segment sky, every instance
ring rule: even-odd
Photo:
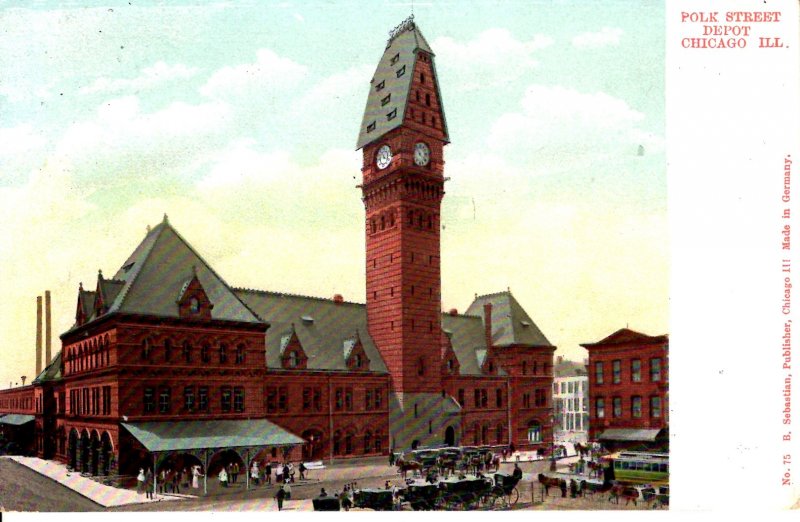
[[[391,30],[411,13],[411,2],[351,1],[271,2],[131,2],[111,8],[90,2],[0,3],[0,261],[0,388],[35,373],[36,296],[52,290],[54,355],[60,347],[58,336],[73,324],[79,282],[94,290],[98,268],[110,277],[163,214],[230,285],[326,297],[341,293],[348,301],[365,302],[363,208],[358,188],[361,160],[355,145],[371,78]],[[476,295],[509,289],[562,355],[578,361],[586,356],[579,343],[595,342],[625,326],[652,335],[669,333],[669,249],[664,131],[664,8],[660,2],[497,1],[413,2],[414,20],[432,47],[451,141],[445,152],[446,195],[442,207],[442,310],[465,310]]]

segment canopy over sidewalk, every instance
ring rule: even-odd
[[[198,450],[203,449],[284,446],[304,444],[304,440],[265,419],[249,420],[178,421],[158,421],[121,424],[149,451],[156,452]]]
[[[18,414],[0,414],[0,424],[3,424],[15,426],[20,426],[35,420],[35,417],[32,415]]]
[[[659,429],[608,429],[598,436],[598,440],[617,441],[638,441],[655,442],[661,430]]]

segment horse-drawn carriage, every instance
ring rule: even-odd
[[[354,506],[360,508],[365,508],[377,511],[391,511],[393,508],[393,494],[392,490],[380,489],[363,489],[354,491]]]

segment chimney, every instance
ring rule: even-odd
[[[487,302],[484,306],[484,322],[486,343],[488,348],[492,346],[492,304]]]
[[[37,296],[36,342],[36,375],[40,375],[42,368],[42,296]]]
[[[52,342],[51,335],[51,297],[50,292],[48,289],[45,293],[45,364],[49,364],[52,358],[51,346]]]
[[[341,294],[335,294],[333,297],[333,302],[338,305],[343,303],[344,302],[343,297]]]
[[[458,315],[458,310],[455,308],[451,308],[448,313],[449,313],[450,316],[454,316]]]
[[[22,387],[23,386],[25,385],[26,378],[28,377],[24,376],[21,376]]]

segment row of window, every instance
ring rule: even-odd
[[[290,412],[288,386],[269,386],[266,390],[266,404],[268,413],[286,413]],[[323,412],[322,387],[304,387],[302,393],[302,412]],[[354,393],[352,387],[337,387],[334,391],[334,402],[333,406],[335,411],[354,411]],[[379,388],[365,389],[363,403],[365,411],[378,410],[383,409],[383,390]]]
[[[26,410],[30,409],[31,403],[31,398],[27,397],[11,397],[9,398],[0,398],[0,407],[4,410]]]
[[[540,368],[538,361],[533,361],[532,368],[532,375],[538,375],[541,368],[541,374],[546,376],[551,374],[552,365],[548,363],[543,363]],[[527,376],[528,372],[528,365],[527,361],[522,361],[522,374]]]
[[[355,453],[355,435],[351,432],[345,432],[344,435],[340,429],[334,432],[332,442],[334,455],[351,455]],[[383,451],[383,436],[379,433],[374,434],[368,429],[363,436],[363,454],[380,453]]]
[[[167,414],[172,412],[172,391],[170,386],[162,386],[157,388],[153,387],[148,387],[144,389],[143,405],[144,413],[157,413]],[[209,386],[186,386],[183,390],[183,410],[187,412],[211,412]],[[245,411],[245,392],[243,387],[222,386],[219,390],[219,411],[224,413]]]
[[[523,408],[540,407],[547,407],[547,394],[546,389],[535,389],[534,392],[534,402],[532,406],[530,393],[524,393],[522,397]]]
[[[82,416],[93,415],[111,415],[111,386],[103,386],[101,387],[88,387],[69,390],[69,401],[70,411],[72,415]]]
[[[649,371],[650,377],[650,382],[661,382],[662,378],[662,362],[661,358],[651,358]],[[635,383],[642,382],[642,365],[640,359],[632,359],[630,362],[630,382]],[[612,384],[621,384],[622,364],[621,360],[612,360]],[[601,360],[595,363],[595,380],[596,384],[604,384],[604,364]]]
[[[630,403],[629,418],[642,418],[644,414],[642,406],[642,396],[631,396]],[[654,418],[660,418],[662,414],[661,396],[651,396],[649,399],[649,417]],[[624,416],[623,407],[623,401],[621,397],[612,397],[612,418],[620,418]],[[606,402],[604,397],[599,397],[595,399],[595,416],[598,418],[605,418],[606,414]]]
[[[110,347],[108,335],[85,341],[77,345],[66,347],[64,355],[65,373],[72,373],[91,370],[99,367],[106,366],[110,363]]]
[[[216,348],[212,348],[210,344],[204,342],[199,349],[199,362],[208,363],[212,362],[212,358],[220,364],[226,364],[230,363],[239,364],[244,364],[246,359],[246,346],[240,343],[231,351],[226,343],[220,343]],[[177,358],[179,360],[186,363],[191,363],[195,356],[194,346],[185,340],[179,348],[173,344],[171,340],[165,338],[163,346],[163,362],[170,362]],[[141,347],[141,360],[150,362],[154,360],[155,352],[157,347],[150,338],[143,340]]]
[[[588,382],[584,381],[563,381],[559,383],[553,382],[553,394],[579,394],[586,390]]]
[[[503,423],[497,424],[494,431],[495,441],[490,440],[490,433],[491,429],[489,424],[484,424],[482,425],[476,422],[473,426],[472,433],[473,431],[473,445],[485,445],[493,443],[500,444],[504,443],[505,427]]]

